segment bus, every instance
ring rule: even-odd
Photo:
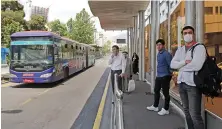
[[[52,32],[46,31],[23,31],[21,32],[16,32],[11,35],[11,42],[10,47],[11,51],[10,72],[10,81],[16,83],[50,83],[58,81],[63,79],[67,79],[71,75],[94,65],[95,63],[95,48],[89,45],[85,44],[66,38],[60,36]]]

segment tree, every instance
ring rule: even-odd
[[[94,22],[90,20],[90,16],[85,10],[84,8],[79,14],[78,12],[75,18],[75,20],[74,21],[71,17],[67,23],[67,25],[69,29],[70,34],[69,37],[70,38],[79,42],[89,44],[93,43],[94,39]]]
[[[28,29],[25,19],[24,21],[25,14],[23,10],[23,6],[17,1],[2,1],[1,4],[1,39],[4,46],[9,46],[10,40],[10,35],[15,32],[23,30],[27,30]]]
[[[109,40],[103,45],[102,49],[103,53],[107,53],[111,51],[110,48],[111,50],[111,43],[113,43]]]
[[[14,11],[19,11],[23,10],[23,5],[21,5],[17,0],[15,1],[1,1],[1,11],[11,10]]]
[[[50,31],[57,33],[58,33],[62,36],[68,36],[67,28],[65,24],[61,23],[58,19],[56,20],[55,20],[51,22],[48,23],[48,28],[49,26]]]
[[[1,31],[2,38],[1,36],[2,40],[2,43],[7,47],[11,46],[10,45],[10,35],[15,32],[21,31],[22,29],[22,25],[19,23],[9,18],[8,20],[8,18],[4,18],[3,21],[6,22],[7,22],[7,24],[3,26],[2,27],[2,33]]]
[[[30,21],[28,22],[30,30],[46,30],[45,23],[46,25],[46,21],[44,17],[40,15],[32,15]]]

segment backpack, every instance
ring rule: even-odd
[[[199,88],[202,93],[203,94],[207,97],[207,101],[209,96],[210,97],[213,99],[214,97],[218,97],[221,92],[221,87],[220,85],[221,81],[219,75],[221,71],[221,69],[217,66],[216,62],[216,58],[214,57],[210,57],[205,46],[202,44],[199,43],[195,45],[191,48],[191,56],[193,59],[193,52],[196,46],[201,45],[203,45],[205,47],[206,51],[206,59],[204,63],[202,68],[197,72],[194,72],[194,83],[196,84],[197,88]],[[212,103],[213,105],[213,102]]]

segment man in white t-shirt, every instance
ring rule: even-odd
[[[113,52],[109,60],[109,65],[111,65],[111,80],[113,92],[114,94],[114,80],[115,82],[114,78],[115,79],[114,75],[117,74],[120,76],[122,76],[120,77],[118,77],[118,85],[120,90],[122,90],[122,82],[121,77],[123,77],[123,76],[125,72],[126,65],[126,61],[123,55],[121,55],[123,54],[119,52],[119,47],[117,45],[113,45],[115,46],[112,46],[112,50]]]
[[[189,26],[185,26],[182,30],[182,34],[184,38],[185,44],[185,46],[181,47],[179,47],[174,56],[171,62],[171,67],[172,69],[176,69],[179,71],[178,76],[177,82],[179,85],[179,91],[181,99],[183,106],[185,116],[188,127],[188,129],[204,129],[204,125],[203,120],[201,114],[201,103],[202,95],[201,91],[197,88],[194,82],[194,72],[199,71],[202,67],[206,59],[206,50],[204,46],[203,45],[199,45],[195,47],[193,54],[193,59],[191,55],[191,48],[198,43],[195,40],[195,32],[193,27]]]

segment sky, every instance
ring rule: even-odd
[[[50,6],[48,19],[50,20],[48,21],[52,21],[56,19],[59,19],[61,22],[66,23],[71,17],[74,18],[76,14],[82,10],[84,7],[88,13],[92,16],[94,16],[93,15],[88,4],[88,0],[32,0],[32,5],[35,6],[45,7],[46,8]],[[99,20],[96,16],[91,19],[95,21],[95,25],[97,29],[98,32],[103,32],[107,39],[112,39],[118,35],[123,33],[125,32],[115,31],[116,32],[110,31],[106,31],[106,32],[101,28]],[[23,5],[29,0],[19,0],[22,5],[23,3]],[[27,8],[25,5],[25,12]]]

